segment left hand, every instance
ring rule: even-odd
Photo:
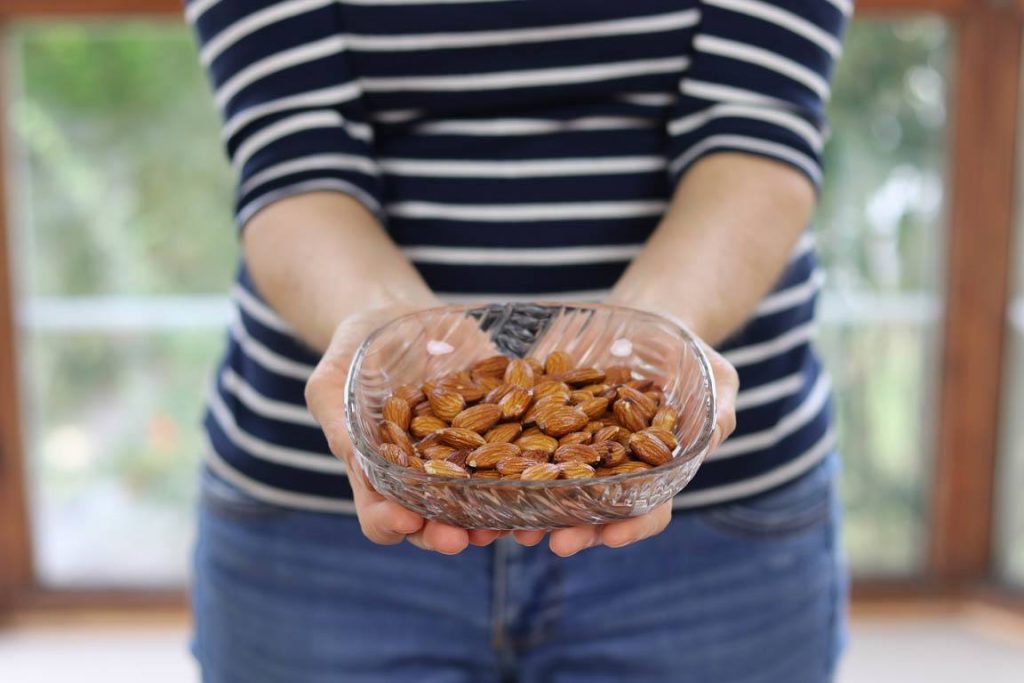
[[[671,500],[648,513],[637,517],[601,525],[588,525],[555,530],[550,533],[549,547],[556,555],[567,557],[587,548],[597,546],[622,547],[658,534],[666,528],[671,520],[672,505]],[[709,449],[709,454],[732,433],[736,425],[735,404],[739,383],[738,373],[724,357],[702,342],[715,379],[717,392],[717,420]],[[542,530],[514,531],[514,538],[522,545],[531,546],[540,543],[548,532]]]

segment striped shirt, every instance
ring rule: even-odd
[[[764,156],[791,166],[818,184],[829,79],[851,8],[850,0],[633,0],[626,2],[511,0],[191,0],[186,6],[224,123],[224,141],[238,179],[236,213],[239,227],[261,208],[288,195],[325,190],[349,194],[373,212],[435,292],[452,301],[601,300],[656,226],[680,177],[697,160],[721,150]],[[236,314],[206,413],[211,468],[256,496],[282,505],[348,513],[352,508],[345,472],[304,404],[303,387],[318,359],[257,293],[243,262],[232,294]],[[809,235],[800,240],[783,275],[741,330],[720,346],[741,376],[737,431],[709,459],[675,505],[689,508],[741,498],[786,482],[812,467],[831,449],[830,387],[811,346],[815,299],[822,280]]]

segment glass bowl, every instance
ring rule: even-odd
[[[678,324],[660,316],[628,308],[599,305],[513,303],[476,306],[447,306],[405,315],[376,330],[362,343],[353,360],[345,390],[346,419],[354,449],[354,458],[378,492],[423,516],[467,529],[549,529],[608,522],[644,514],[678,493],[694,476],[707,453],[715,422],[715,386],[708,361],[696,339]],[[393,464],[378,455],[383,403],[393,389],[464,369],[477,360],[499,353],[515,357],[533,356],[542,359],[553,350],[568,351],[580,367],[626,365],[641,379],[651,379],[663,389],[667,403],[681,414],[674,431],[679,443],[670,462],[652,469],[612,476],[544,481],[442,478]]]

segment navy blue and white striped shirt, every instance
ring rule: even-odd
[[[830,73],[851,11],[850,0],[633,0],[626,2],[511,0],[190,0],[187,7],[224,121],[224,139],[238,180],[237,219],[241,227],[258,210],[287,195],[326,190],[350,194],[374,213],[436,293],[451,301],[536,300],[601,300],[656,226],[680,177],[700,158],[723,150],[762,155],[792,166],[818,184]],[[345,513],[352,510],[343,464],[330,455],[325,439],[304,405],[303,387],[317,360],[258,294],[242,263],[232,297],[237,314],[206,414],[211,468],[255,496],[278,504]],[[829,384],[811,347],[814,305],[821,279],[809,235],[800,241],[783,276],[743,328],[720,348],[741,374],[737,431],[710,459],[676,502],[680,508],[738,499],[785,482],[814,466],[831,448]]]

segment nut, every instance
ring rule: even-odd
[[[658,409],[658,403],[645,394],[631,387],[623,385],[617,389],[617,394],[620,399],[627,399],[634,403],[640,411],[646,421],[650,421],[656,413]]]
[[[594,368],[579,368],[560,375],[562,381],[570,385],[585,385],[603,382],[605,378],[605,372]]]
[[[394,396],[395,396],[404,400],[411,406],[417,405],[426,399],[426,397],[419,387],[412,385],[402,385],[394,391]]]
[[[413,458],[408,458],[407,465],[410,469],[416,470],[420,472],[424,472],[424,461],[416,457],[411,457]]]
[[[559,476],[564,479],[591,478],[595,476],[595,469],[589,465],[582,462],[573,460],[564,462],[559,465]]]
[[[458,478],[467,478],[471,475],[465,469],[454,463],[443,460],[431,460],[424,463],[424,471],[428,474],[439,476]]]
[[[521,425],[516,423],[506,423],[498,425],[490,430],[485,435],[485,440],[489,443],[494,443],[511,442],[518,438],[522,431]]]
[[[554,351],[548,355],[545,361],[545,372],[550,375],[558,375],[563,374],[571,370],[574,366],[574,362],[571,356],[567,352],[561,351]]]
[[[496,463],[495,469],[503,475],[520,475],[526,468],[539,464],[535,459],[519,456],[509,456]]]
[[[404,430],[408,430],[409,428],[412,415],[412,410],[409,402],[402,398],[392,395],[385,400],[382,411],[383,415],[383,419],[393,422]]]
[[[672,451],[656,436],[645,430],[632,434],[629,439],[629,447],[633,454],[640,460],[653,466],[662,465],[672,459]]]
[[[535,374],[534,369],[527,360],[519,359],[515,359],[510,361],[505,371],[504,378],[506,383],[529,389],[533,387]]]
[[[491,469],[495,467],[499,461],[509,457],[517,456],[521,453],[521,449],[513,443],[488,443],[473,450],[469,455],[466,462],[469,466],[479,469]]]
[[[678,413],[670,407],[662,407],[657,412],[652,419],[651,426],[657,428],[667,430],[670,432],[674,429],[678,420]]]
[[[469,455],[472,452],[468,449],[460,449],[454,451],[445,458],[446,461],[453,463],[465,469]]]
[[[548,435],[558,437],[581,429],[589,420],[588,415],[575,406],[547,406],[537,413],[536,418],[537,425]]]
[[[494,469],[488,470],[476,470],[471,474],[471,478],[486,479],[492,479],[496,480],[502,478],[501,473]]]
[[[587,416],[591,420],[598,418],[605,414],[609,406],[609,402],[608,398],[598,397],[596,398],[590,398],[579,404],[579,407]]]
[[[394,444],[399,447],[405,452],[407,456],[414,457],[415,451],[408,435],[403,429],[393,422],[385,420],[381,423],[381,439],[386,443]]]
[[[485,432],[498,423],[502,416],[502,409],[492,404],[480,404],[463,410],[454,417],[451,423],[452,427],[469,429],[480,433]]]
[[[623,384],[632,380],[632,372],[628,367],[620,365],[615,366],[610,366],[605,369],[605,381],[610,384]]]
[[[505,356],[501,355],[494,355],[474,363],[470,371],[472,375],[491,376],[502,377],[509,363],[509,359]]]
[[[447,424],[439,418],[433,415],[420,415],[412,418],[409,428],[413,435],[419,438],[425,437],[439,430],[446,428]]]
[[[566,444],[558,448],[553,455],[554,462],[565,462],[573,460],[590,464],[595,464],[600,461],[600,456],[597,450],[588,445],[582,444]]]
[[[564,382],[553,380],[546,380],[535,385],[533,389],[533,395],[535,400],[539,400],[551,396],[558,396],[563,399],[563,403],[569,400],[570,396],[570,389]]]
[[[483,436],[474,431],[465,428],[449,427],[437,432],[441,441],[445,444],[457,448],[475,448],[486,443]]]
[[[409,464],[410,456],[400,447],[392,443],[382,443],[378,450],[381,457],[393,464],[405,467]]]
[[[517,439],[514,443],[524,451],[538,450],[549,454],[554,452],[558,447],[558,441],[551,436],[543,434],[534,434],[524,435]]]
[[[443,460],[457,450],[453,447],[441,444],[437,444],[422,448],[419,450],[425,458],[431,460]]]
[[[520,478],[523,480],[537,481],[552,480],[558,478],[560,471],[559,466],[551,463],[538,463],[528,467],[522,471]]]
[[[640,408],[632,401],[628,399],[622,398],[613,403],[613,412],[616,418],[623,427],[632,432],[641,431],[647,427],[647,421],[642,413]]]
[[[508,420],[520,418],[527,410],[530,404],[531,398],[529,390],[523,388],[512,384],[512,389],[502,397],[498,404],[501,418]]]
[[[678,442],[673,433],[669,430],[651,426],[645,431],[649,432],[665,444],[670,449],[674,449],[678,446]]]
[[[603,441],[592,446],[598,454],[600,458],[600,465],[607,467],[611,467],[622,463],[628,461],[628,453],[625,446],[616,441]]]
[[[574,444],[589,444],[592,440],[592,433],[585,431],[580,431],[567,434],[559,439],[559,445]]]
[[[431,409],[436,416],[448,422],[449,422],[465,408],[466,402],[464,398],[461,394],[438,387],[428,393],[428,398]]]

